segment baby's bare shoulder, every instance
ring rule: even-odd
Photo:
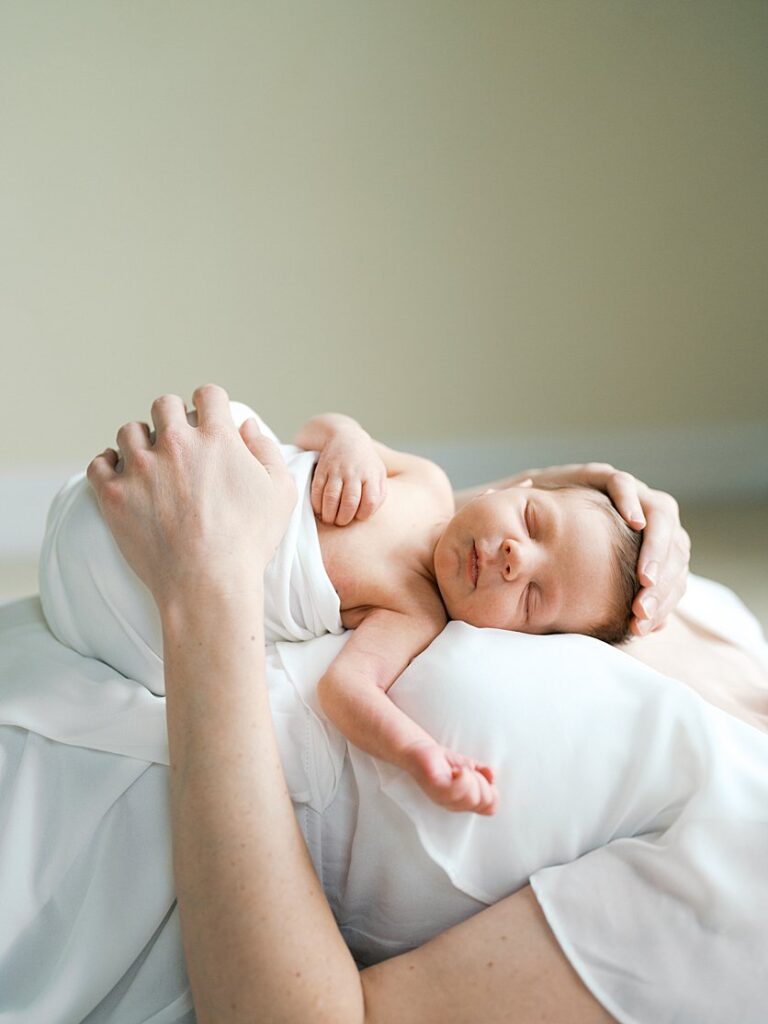
[[[453,489],[449,477],[443,468],[430,460],[422,459],[423,465],[421,469],[420,479],[423,487],[433,494],[436,500],[445,507],[449,514],[453,514],[454,508],[454,502]]]
[[[420,624],[420,630],[435,636],[443,629],[447,622],[447,615],[438,590],[434,583],[419,573],[415,572],[404,577],[399,587],[390,594],[380,607],[396,612]]]
[[[412,508],[421,510],[427,515],[454,515],[455,507],[452,486],[446,472],[437,464],[428,460],[413,456],[414,461],[414,472],[403,473],[388,480],[389,495],[396,495],[400,502],[413,504]]]
[[[345,628],[357,628],[367,619],[371,617],[387,620],[393,622],[400,617],[407,619],[419,634],[425,636],[425,644],[440,633],[448,621],[445,609],[436,586],[432,582],[415,573],[401,577],[397,586],[383,588],[370,603],[342,610],[342,620]],[[383,616],[378,613],[392,613]]]

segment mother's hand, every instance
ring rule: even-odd
[[[618,470],[608,463],[588,463],[553,467],[542,470],[527,471],[522,475],[532,478],[535,484],[562,484],[577,483],[594,487],[607,493],[622,516],[631,527],[644,530],[637,571],[641,587],[633,603],[632,633],[639,636],[661,628],[685,592],[690,558],[690,539],[680,522],[678,504],[672,496],[664,492],[652,489],[628,473]]]
[[[296,499],[296,489],[276,445],[260,433],[254,419],[246,420],[238,433],[231,417],[226,390],[216,385],[206,385],[195,390],[192,398],[197,410],[197,427],[188,423],[184,401],[173,394],[155,399],[150,412],[157,433],[153,443],[147,423],[134,422],[123,425],[116,435],[123,466],[117,469],[118,453],[111,448],[93,459],[86,471],[102,512],[126,560],[151,591],[159,606],[184,590],[208,581],[231,592],[260,576],[283,535]]]

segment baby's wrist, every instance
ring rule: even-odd
[[[329,436],[356,430],[361,431],[362,429],[359,423],[351,417],[345,414],[337,413],[327,413],[322,418],[322,422]]]
[[[370,436],[358,422],[351,417],[340,414],[337,422],[335,423],[333,437],[352,440],[361,440],[359,439],[371,440]]]
[[[395,752],[394,763],[418,781],[424,775],[424,754],[431,749],[440,747],[435,741],[430,739],[422,741],[412,742],[402,747]]]

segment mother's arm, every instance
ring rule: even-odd
[[[210,385],[195,392],[200,426],[187,425],[182,400],[169,395],[152,405],[158,439],[152,446],[146,425],[129,424],[118,433],[125,469],[116,474],[117,453],[109,450],[91,463],[88,476],[124,555],[153,593],[162,616],[166,675],[174,865],[183,941],[198,1020],[223,1024],[256,1020],[298,1022],[442,1022],[608,1021],[612,1020],[586,989],[558,947],[530,890],[526,888],[414,951],[359,973],[340,935],[303,843],[282,773],[266,695],[261,574],[286,524],[293,496],[277,450],[247,423],[241,430],[254,459],[231,424],[225,391]]]
[[[249,1021],[408,1024],[541,1021],[604,1022],[612,1019],[588,992],[560,950],[529,887],[417,949],[359,974],[335,923],[300,834],[281,769],[266,694],[259,601],[233,601],[213,590],[167,604],[163,614],[169,730],[174,867],[185,952],[199,1024]]]

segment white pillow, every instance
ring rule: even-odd
[[[422,844],[463,891],[490,904],[524,883],[532,872],[546,865],[570,861],[618,836],[630,836],[661,827],[664,815],[691,794],[700,757],[698,723],[701,702],[683,686],[658,674],[627,655],[596,640],[572,635],[542,637],[476,628],[457,622],[451,623],[425,656],[417,659],[391,692],[398,705],[444,744],[493,766],[500,795],[499,809],[492,818],[447,813],[425,799],[413,781],[385,764],[378,767],[383,789],[416,822]]]
[[[396,704],[443,744],[492,766],[501,798],[497,813],[491,817],[449,812],[433,804],[410,777],[390,765],[374,761],[380,787],[410,818],[429,857],[444,869],[456,887],[481,902],[492,903],[526,883],[530,874],[546,866],[568,862],[614,839],[667,829],[689,800],[721,772],[733,774],[722,738],[727,735],[739,747],[749,791],[768,795],[768,763],[765,758],[766,736],[709,705],[682,683],[665,677],[625,653],[591,638],[573,635],[535,636],[473,627],[452,621],[430,647],[414,660],[388,693]],[[319,725],[324,721],[314,696],[314,683],[337,650],[324,637],[301,645],[278,644],[282,662]],[[350,747],[350,754],[358,779],[371,776],[371,758]]]

